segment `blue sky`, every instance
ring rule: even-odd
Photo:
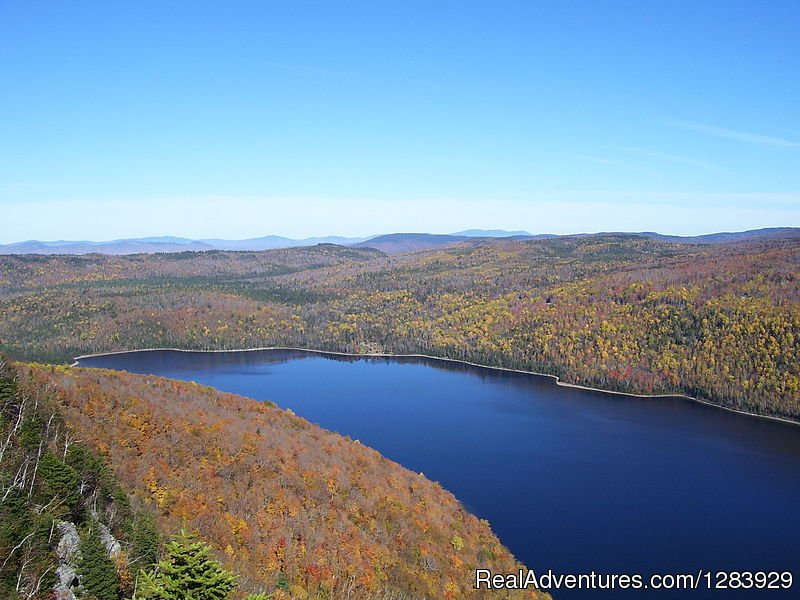
[[[200,237],[363,235],[393,231],[451,231],[475,227],[562,233],[607,230],[648,230],[684,234],[800,224],[800,4],[793,2],[309,2],[12,2],[0,2],[0,211],[0,244],[28,239],[101,239],[166,234]]]

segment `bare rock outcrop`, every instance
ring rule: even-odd
[[[55,598],[59,600],[76,600],[74,589],[78,587],[79,581],[76,570],[76,566],[80,556],[80,538],[76,527],[72,522],[60,521],[57,526],[60,537],[56,550],[58,561],[58,566],[56,570],[57,582],[53,590]]]

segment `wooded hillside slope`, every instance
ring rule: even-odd
[[[473,588],[475,567],[513,573],[519,566],[490,530],[489,525],[465,511],[448,491],[354,441],[324,430],[274,406],[189,383],[104,370],[18,364],[18,383],[29,396],[45,394],[55,400],[69,428],[107,461],[132,500],[155,514],[161,532],[175,532],[181,525],[197,532],[218,550],[220,559],[239,575],[240,591],[275,591],[275,598],[325,598],[446,599],[482,597]],[[531,591],[496,593],[497,598],[547,597]]]
[[[684,393],[731,408],[798,420],[800,416],[800,234],[792,232],[758,239],[711,245],[678,244],[636,236],[615,234],[535,240],[477,239],[430,251],[388,256],[374,250],[329,245],[253,253],[219,252],[137,256],[0,257],[0,348],[19,358],[68,362],[78,354],[142,348],[231,349],[283,345],[351,352],[421,353],[557,375],[567,382],[636,393]]]
[[[20,387],[15,368],[0,357],[0,597],[4,600],[75,600],[76,596],[101,600],[117,600],[131,597],[140,571],[150,569],[158,558],[159,536],[151,514],[135,509],[104,460],[77,437],[63,418],[49,388],[43,388],[32,382]]]

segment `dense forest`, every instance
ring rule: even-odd
[[[475,240],[423,252],[387,255],[373,249],[329,245],[259,252],[206,252],[124,256],[8,256],[0,258],[0,348],[21,359],[68,362],[78,354],[151,347],[230,349],[285,345],[361,353],[373,352],[420,353],[553,374],[567,382],[637,393],[684,393],[732,408],[793,419],[800,417],[800,235],[791,232],[766,238],[714,245],[677,244],[635,236],[602,235],[535,240]]]
[[[0,360],[0,597],[10,599],[75,598],[74,593],[103,600],[128,597],[133,593],[138,572],[151,569],[159,556],[159,536],[152,514],[146,510],[136,509],[106,461],[94,448],[80,440],[66,421],[48,387],[33,391],[19,384],[16,370]]]
[[[521,567],[482,521],[465,511],[451,494],[419,474],[410,472],[356,441],[325,431],[269,403],[258,402],[189,383],[103,370],[25,364],[5,365],[0,384],[2,403],[0,490],[0,594],[4,598],[51,599],[59,575],[70,560],[76,564],[55,596],[116,600],[120,598],[162,599],[188,597],[175,586],[190,571],[205,591],[191,598],[304,599],[448,599],[480,597],[473,588],[475,567],[512,572]],[[548,597],[532,591],[497,592],[498,599]],[[72,531],[72,559],[62,556]],[[196,531],[202,539],[189,536],[181,530]],[[175,534],[165,545],[164,534]]]
[[[245,348],[284,344],[356,352],[417,352],[555,374],[570,382],[643,393],[682,392],[743,410],[796,418],[800,413],[800,344],[799,236],[716,246],[678,245],[628,236],[598,236],[537,241],[479,241],[433,251],[387,256],[372,250],[331,246],[251,253],[218,252],[126,257],[3,257],[0,346],[21,358],[67,361],[77,354],[98,351],[170,346],[201,349]]]

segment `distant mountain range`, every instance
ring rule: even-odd
[[[199,241],[185,240],[180,238],[163,237],[159,238],[149,238],[116,240],[100,242],[86,241],[69,241],[65,240],[51,241],[43,241],[33,240],[4,245],[0,245],[0,254],[84,254],[95,253],[120,255],[125,254],[165,252],[198,251],[211,250],[215,248]]]
[[[226,250],[245,251],[256,251],[279,248],[316,245],[322,243],[349,245],[362,241],[366,238],[352,238],[336,236],[295,239],[272,235],[262,237],[241,240],[201,239],[197,240],[170,236],[123,239],[99,242],[85,241],[68,241],[64,240],[47,242],[34,240],[4,245],[0,245],[0,254],[83,254],[96,253],[114,255],[145,253]]]
[[[666,235],[653,232],[644,232],[637,234],[650,238],[668,242],[679,243],[714,244],[741,241],[764,237],[796,233],[800,233],[800,228],[796,227],[776,227],[774,228],[766,228],[736,232],[724,232],[714,233],[696,236],[682,236]]]
[[[411,233],[395,233],[362,238],[334,236],[294,239],[275,235],[239,240],[209,239],[193,239],[170,236],[135,238],[96,242],[90,241],[40,241],[36,240],[0,245],[0,254],[85,254],[94,253],[116,255],[143,253],[163,253],[222,250],[241,251],[254,251],[303,246],[312,246],[324,243],[361,247],[372,247],[387,253],[418,251],[481,238],[540,239],[567,237],[554,234],[531,234],[526,231],[516,231],[472,229],[449,234]],[[695,236],[678,236],[661,234],[654,232],[612,232],[618,235],[634,235],[674,243],[712,244],[756,239],[761,237],[800,233],[800,228],[792,227],[753,229],[741,232],[724,232]],[[569,234],[578,236],[599,235],[595,234]]]
[[[258,251],[271,249],[304,246],[312,246],[323,243],[343,245],[359,245],[373,238],[377,243],[386,236],[375,236],[368,238],[333,236],[296,239],[274,235],[240,240],[210,239],[193,239],[171,236],[147,237],[96,242],[90,241],[43,241],[33,240],[4,245],[0,244],[0,254],[85,254],[94,253],[114,255],[145,253],[225,250],[236,251]],[[394,251],[413,250],[436,246],[477,237],[505,237],[519,235],[530,236],[528,232],[520,231],[509,232],[501,230],[479,230],[475,229],[450,235],[440,236],[428,234],[392,234],[390,235],[429,236],[437,240],[433,243],[407,243],[408,248],[399,249]]]

